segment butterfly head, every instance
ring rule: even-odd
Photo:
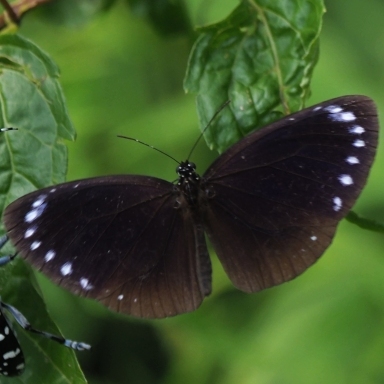
[[[188,183],[195,183],[199,181],[200,180],[200,176],[196,173],[196,166],[194,163],[187,160],[187,161],[183,162],[182,161],[176,169],[176,171],[179,177],[178,182],[178,186]]]
[[[198,190],[200,183],[200,176],[196,172],[196,165],[188,160],[187,161],[181,162],[177,168],[176,171],[179,177],[177,183],[177,190],[182,192],[190,205],[194,205],[197,201]]]

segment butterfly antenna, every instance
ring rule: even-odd
[[[194,144],[187,158],[189,160],[192,154],[200,140],[213,121],[217,116],[230,102],[230,100],[227,100],[227,101],[223,103],[215,113],[206,126],[203,130]]]
[[[175,158],[161,150],[160,150],[157,148],[139,140],[134,138],[121,135],[117,135],[117,137],[122,138],[129,140],[134,141],[138,143],[148,147],[161,153],[169,158],[173,160],[178,164],[180,164],[180,162],[175,159]]]

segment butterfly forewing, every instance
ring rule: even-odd
[[[210,293],[210,278],[205,277],[210,270],[209,261],[202,230],[189,215],[174,207],[173,185],[163,180],[139,176],[113,176],[68,183],[37,191],[11,204],[5,213],[4,220],[10,238],[22,255],[35,266],[59,284],[77,294],[99,299],[115,310],[141,317],[158,318],[190,311],[197,308],[206,294]]]
[[[204,176],[205,184],[211,195],[206,213],[206,229],[220,260],[234,285],[248,293],[279,284],[295,277],[317,260],[331,242],[338,223],[349,211],[365,184],[377,145],[378,125],[376,108],[371,100],[362,96],[351,96],[331,100],[292,115],[250,135],[233,146],[213,163]]]

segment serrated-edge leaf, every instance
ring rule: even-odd
[[[67,168],[67,150],[62,143],[63,139],[74,140],[75,132],[70,120],[63,93],[58,80],[60,74],[57,66],[50,58],[33,43],[17,35],[0,36],[0,81],[1,125],[18,127],[18,132],[9,132],[0,137],[0,146],[3,150],[2,170],[8,169],[8,192],[3,203],[8,203],[18,197],[32,190],[64,181]]]
[[[69,114],[66,107],[64,95],[60,84],[58,80],[60,76],[60,72],[58,67],[50,57],[36,45],[30,41],[18,35],[2,35],[0,38],[0,59],[6,59],[10,62],[5,68],[9,68],[17,69],[27,77],[46,98],[53,114],[57,115],[57,119],[59,130],[59,136],[64,139],[73,141],[76,136],[74,128],[69,118]],[[55,104],[51,101],[57,101]]]
[[[290,0],[277,2],[273,0],[244,0],[224,21],[197,30],[200,34],[191,52],[184,84],[186,92],[197,93],[197,108],[202,130],[222,103],[229,99],[231,103],[212,124],[206,135],[209,146],[221,152],[252,130],[267,124],[286,114],[299,110],[303,107],[310,90],[310,79],[318,57],[319,45],[318,39],[322,23],[322,16],[325,10],[322,0]]]

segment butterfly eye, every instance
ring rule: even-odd
[[[196,166],[195,163],[191,162],[189,162],[189,167],[193,169],[194,170],[196,170]]]
[[[210,186],[211,187],[206,188],[205,192],[207,197],[209,198],[207,199],[211,199],[214,198],[215,194],[215,193],[214,189]]]

